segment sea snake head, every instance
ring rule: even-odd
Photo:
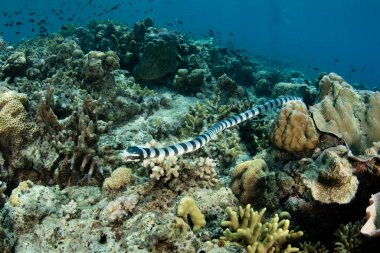
[[[141,149],[135,146],[131,146],[133,147],[128,147],[127,149],[123,151],[122,155],[122,159],[126,162],[134,161],[138,161],[143,160]]]

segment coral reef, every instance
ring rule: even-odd
[[[342,204],[349,203],[355,196],[359,182],[356,176],[353,175],[352,167],[351,166],[347,159],[347,148],[344,146],[338,146],[324,150],[320,156],[311,164],[309,168],[304,174],[304,181],[306,186],[310,188],[313,198],[323,203],[335,203]]]
[[[308,149],[311,150],[315,148],[318,143],[319,135],[304,103],[299,101],[293,101],[284,105],[280,113],[273,123],[272,128],[270,134],[270,139],[273,144],[277,147],[285,150],[289,152],[303,151]]]
[[[369,200],[369,204],[370,204],[366,209],[366,218],[367,220],[363,227],[361,228],[360,232],[364,235],[371,237],[379,237],[380,235],[380,230],[379,226],[380,222],[379,219],[380,209],[379,211],[380,206],[379,201],[380,203],[380,193],[375,193],[377,194],[372,194],[371,198]]]
[[[179,204],[178,209],[177,215],[185,220],[189,219],[187,218],[189,217],[193,226],[192,230],[195,232],[199,231],[202,227],[206,225],[206,221],[204,216],[197,206],[194,199],[190,197],[185,197],[181,199]]]
[[[261,179],[261,182],[266,175],[267,166],[264,160],[260,159],[255,159],[238,164],[232,171],[231,176],[231,188],[233,193],[238,197],[239,201],[243,204],[247,204],[252,203],[257,196],[257,191],[263,190],[259,188]]]
[[[225,220],[220,224],[224,227],[228,227],[224,232],[223,240],[234,241],[241,241],[247,245],[247,252],[251,253],[258,252],[281,252],[296,252],[300,249],[292,247],[289,243],[286,247],[283,247],[287,241],[297,239],[304,234],[300,231],[296,232],[292,230],[289,230],[290,221],[285,218],[289,218],[289,214],[287,213],[276,214],[272,219],[264,223],[263,216],[265,212],[265,208],[259,212],[252,209],[250,204],[245,207],[246,208],[239,207],[239,213],[235,212],[231,208],[227,208],[226,211],[229,216],[230,220]]]
[[[11,46],[0,44],[0,252],[214,252],[296,252],[299,248],[305,252],[350,251],[374,252],[376,243],[370,238],[362,244],[356,224],[347,225],[336,233],[337,241],[331,238],[338,225],[360,219],[369,193],[378,192],[380,145],[378,126],[379,93],[355,90],[335,74],[324,75],[319,82],[319,103],[315,104],[316,89],[302,73],[265,57],[248,57],[244,51],[219,45],[211,38],[194,40],[189,35],[155,26],[151,17],[130,26],[114,21],[91,21],[87,26],[65,25],[59,33],[28,39]],[[165,146],[192,138],[220,120],[244,111],[280,95],[300,95],[311,109],[312,119],[303,103],[288,103],[277,118],[274,110],[225,131],[210,141],[204,148],[182,156],[125,164],[119,153],[128,146],[148,144],[152,147]],[[303,234],[289,229],[289,215],[282,210],[291,212],[296,231],[303,230],[311,242],[294,245],[292,241]],[[252,204],[236,212],[239,203]],[[264,219],[264,211],[254,212],[264,207],[270,219]],[[346,142],[351,151],[338,146]],[[230,218],[226,220],[223,211],[227,208]],[[221,221],[226,228],[222,239]]]

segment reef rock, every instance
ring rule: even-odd
[[[356,176],[353,175],[352,168],[346,157],[345,157],[348,152],[347,148],[341,145],[340,146],[334,147],[324,150],[320,156],[312,163],[310,165],[308,169],[303,175],[305,185],[311,190],[312,196],[315,200],[328,204],[334,203],[343,204],[349,203],[355,197],[359,182]]]
[[[299,101],[293,101],[284,105],[280,113],[273,123],[272,128],[270,134],[270,139],[273,144],[277,147],[285,150],[289,152],[304,151],[308,149],[311,150],[315,148],[318,143],[319,135],[314,125],[313,121],[309,115],[306,106],[303,102]]]
[[[311,113],[317,127],[321,132],[330,133],[344,140],[352,151],[354,155],[362,155],[366,153],[366,150],[372,147],[374,142],[380,141],[380,92],[356,91],[346,82],[339,76],[334,73],[330,74],[323,76],[319,83],[319,96],[320,102],[310,108]]]
[[[176,37],[174,34],[167,32],[161,32],[157,33],[151,33],[145,37],[139,58],[139,64],[135,67],[134,72],[139,78],[146,80],[153,80],[161,78],[165,76],[169,73],[174,73],[177,69],[177,44]]]

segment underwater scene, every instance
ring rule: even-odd
[[[191,0],[70,0],[66,1],[18,0],[1,2],[0,13],[0,253],[80,252],[185,253],[330,253],[380,252],[380,77],[379,72],[380,46],[380,1],[337,0],[333,1],[265,0]]]

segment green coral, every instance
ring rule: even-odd
[[[313,242],[302,242],[300,243],[301,253],[329,253],[329,250],[322,244],[319,241],[315,243]]]
[[[296,232],[289,229],[290,220],[285,219],[290,217],[289,213],[284,212],[279,215],[275,214],[273,218],[264,223],[263,216],[266,210],[265,208],[259,212],[252,209],[249,203],[245,208],[239,207],[239,214],[228,207],[226,210],[231,220],[222,221],[221,226],[225,227],[229,227],[224,231],[222,239],[230,241],[238,241],[244,243],[247,247],[247,253],[254,253],[281,252],[287,253],[300,251],[298,250],[300,249],[292,247],[289,243],[286,247],[283,247],[287,241],[297,239],[304,234],[300,231]]]
[[[361,247],[363,243],[365,238],[361,235],[360,230],[363,224],[359,221],[353,223],[349,222],[349,223],[345,225],[341,225],[339,229],[336,230],[334,234],[337,238],[337,239],[334,244],[335,245],[334,249],[334,253],[347,253],[362,252]]]

